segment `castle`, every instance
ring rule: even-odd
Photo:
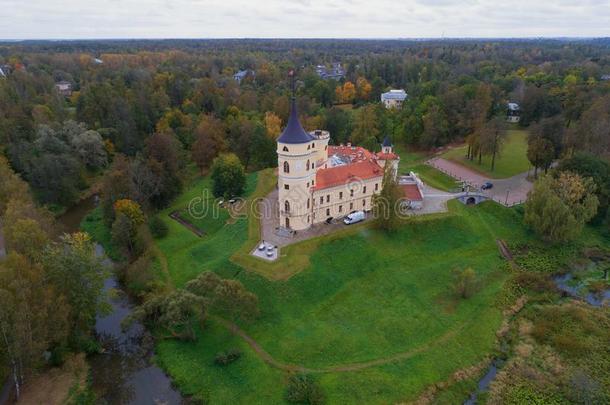
[[[291,112],[287,125],[277,141],[278,169],[278,195],[280,227],[293,231],[305,230],[315,224],[326,221],[330,218],[343,217],[354,211],[368,211],[372,209],[372,197],[381,191],[385,165],[391,165],[395,176],[398,169],[399,157],[395,154],[389,136],[383,140],[381,153],[374,153],[364,148],[350,145],[328,146],[330,136],[329,132],[320,130],[306,132],[299,121],[294,95],[291,101]]]

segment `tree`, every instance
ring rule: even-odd
[[[245,170],[238,157],[233,154],[223,154],[215,158],[211,169],[211,175],[213,190],[213,194],[217,197],[231,198],[242,194],[245,186],[246,177],[245,176]]]
[[[192,156],[193,160],[202,171],[206,168],[209,168],[214,158],[221,152],[226,151],[225,130],[223,123],[219,120],[209,115],[205,115],[195,130],[195,141],[192,147]]]
[[[177,289],[165,295],[160,295],[154,296],[146,301],[135,309],[124,321],[123,325],[128,326],[137,321],[145,322],[151,326],[164,328],[169,334],[169,337],[181,340],[188,340],[193,341],[196,339],[195,326],[197,322],[202,323],[205,319],[207,313],[205,299],[183,289]]]
[[[59,241],[51,244],[45,249],[42,262],[48,278],[59,292],[65,297],[71,309],[68,319],[68,326],[72,347],[78,350],[84,349],[83,344],[90,339],[90,333],[95,323],[96,315],[105,311],[106,307],[104,299],[103,282],[105,278],[105,270],[101,258],[96,256],[94,244],[88,234],[87,233],[64,234]]]
[[[145,222],[145,217],[138,203],[128,199],[122,199],[114,202],[114,209],[117,216],[121,214],[125,215],[132,222],[134,226],[138,226]]]
[[[554,159],[554,155],[553,144],[547,139],[540,137],[529,137],[528,142],[527,157],[530,162],[535,167],[534,177],[537,178],[537,172],[539,168],[543,168],[546,174]]]
[[[495,160],[497,155],[499,155],[506,135],[504,118],[499,117],[495,117],[485,124],[480,134],[480,144],[481,152],[485,154],[491,154],[492,157],[491,162],[491,171],[495,170]]]
[[[282,122],[280,118],[274,113],[270,111],[266,111],[264,120],[265,122],[266,133],[271,139],[276,140],[279,135],[280,135]]]
[[[357,91],[357,95],[360,100],[364,101],[368,101],[372,90],[372,86],[371,85],[365,77],[358,77],[357,82],[356,80]]]
[[[233,319],[250,320],[259,315],[258,301],[258,297],[246,289],[241,282],[237,280],[223,279],[213,272],[207,271],[202,273],[196,278],[187,283],[186,289],[194,294],[206,299],[206,301],[212,309],[223,315],[228,316]]]
[[[389,232],[395,231],[400,226],[400,205],[403,199],[403,194],[401,189],[397,182],[395,173],[391,165],[386,164],[382,185],[381,193],[373,195],[373,215],[375,226],[380,229]]]
[[[353,131],[351,137],[353,143],[374,149],[377,145],[380,132],[378,125],[379,125],[376,108],[374,105],[366,105],[358,110]]]
[[[81,161],[88,169],[97,169],[106,166],[108,159],[104,142],[100,134],[97,131],[89,130],[76,135],[70,140],[72,148],[73,148]]]
[[[42,362],[44,351],[53,347],[62,345],[68,334],[68,316],[71,312],[63,296],[58,294],[54,287],[45,276],[44,269],[39,265],[12,251],[5,260],[0,263],[0,346],[7,356],[13,383],[19,399],[22,385],[31,371]]]
[[[313,377],[307,374],[295,374],[290,377],[286,393],[286,400],[291,403],[307,404],[312,405],[320,405],[324,403],[324,396],[320,387]]]
[[[346,81],[342,86],[338,86],[335,90],[336,95],[336,99],[341,103],[352,103],[356,95],[356,88],[354,84],[350,81]]]
[[[589,180],[568,172],[561,172],[558,177],[544,176],[537,180],[533,189],[528,196],[525,206],[524,222],[544,239],[552,243],[566,242],[573,239],[580,234],[585,223],[589,221],[596,213],[598,205],[597,197],[593,193],[593,183]]]
[[[456,294],[458,297],[465,299],[469,298],[474,293],[476,282],[476,274],[472,268],[467,268],[462,270],[458,269],[453,269],[453,274],[454,282],[453,287]]]

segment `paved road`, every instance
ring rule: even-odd
[[[527,172],[521,173],[515,176],[504,179],[492,179],[459,164],[442,158],[432,158],[425,163],[432,166],[458,180],[466,181],[475,186],[480,186],[486,182],[491,182],[493,186],[492,190],[485,191],[487,195],[494,200],[504,205],[510,206],[521,203],[525,201],[528,193],[532,187],[532,183],[527,180]]]

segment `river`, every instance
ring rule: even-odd
[[[152,361],[154,350],[154,339],[142,324],[136,323],[126,330],[121,327],[122,320],[132,312],[135,305],[133,300],[125,291],[117,279],[113,270],[104,283],[104,289],[107,294],[111,310],[109,314],[96,317],[95,332],[103,352],[89,357],[93,389],[99,399],[111,404],[181,404],[185,402],[178,391],[172,386],[170,378],[157,366]],[[57,219],[67,231],[76,231],[85,215],[94,208],[96,199],[92,197],[81,202]],[[112,268],[115,264],[106,257],[102,245],[96,245],[96,255],[104,258],[105,265]]]

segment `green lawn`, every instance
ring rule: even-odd
[[[398,145],[395,148],[401,159],[399,165],[399,173],[404,174],[408,173],[411,171],[415,172],[421,178],[423,182],[439,190],[448,191],[456,187],[456,183],[453,178],[438,170],[424,163],[431,156],[424,152],[411,151],[409,147]]]
[[[500,155],[496,157],[495,170],[491,172],[491,156],[483,156],[481,165],[478,164],[478,160],[471,161],[465,158],[467,151],[467,145],[451,149],[444,153],[442,157],[464,165],[492,178],[507,178],[523,172],[528,171],[531,167],[526,155],[527,151],[527,131],[519,129],[509,129],[507,132],[507,137],[501,151]]]
[[[212,270],[224,277],[238,279],[259,296],[262,316],[253,323],[239,325],[277,360],[317,369],[326,369],[349,364],[399,356],[401,360],[353,372],[323,372],[316,375],[330,403],[391,403],[415,399],[428,385],[444,380],[456,370],[478,363],[494,349],[495,333],[501,322],[501,306],[498,301],[507,272],[494,241],[498,237],[513,241],[527,237],[516,212],[488,202],[476,207],[466,207],[454,201],[449,204],[450,214],[418,218],[391,236],[363,227],[356,228],[343,236],[330,236],[291,246],[306,253],[305,269],[283,281],[274,281],[244,269],[231,261],[231,255],[250,241],[247,218],[225,223],[212,234],[199,238],[165,215],[160,216],[171,227],[168,237],[157,242],[159,249],[167,257],[168,270],[174,284],[179,287],[204,270]],[[168,340],[160,341],[157,348],[158,360],[172,376],[184,393],[207,399],[212,403],[282,403],[287,376],[263,362],[244,342],[230,334],[215,321],[208,320],[196,343],[187,343]],[[477,273],[479,289],[469,300],[459,300],[451,294],[451,269],[471,266]],[[245,354],[236,362],[223,368],[213,365],[215,353],[238,346]],[[202,190],[188,192],[167,211],[182,207]]]

